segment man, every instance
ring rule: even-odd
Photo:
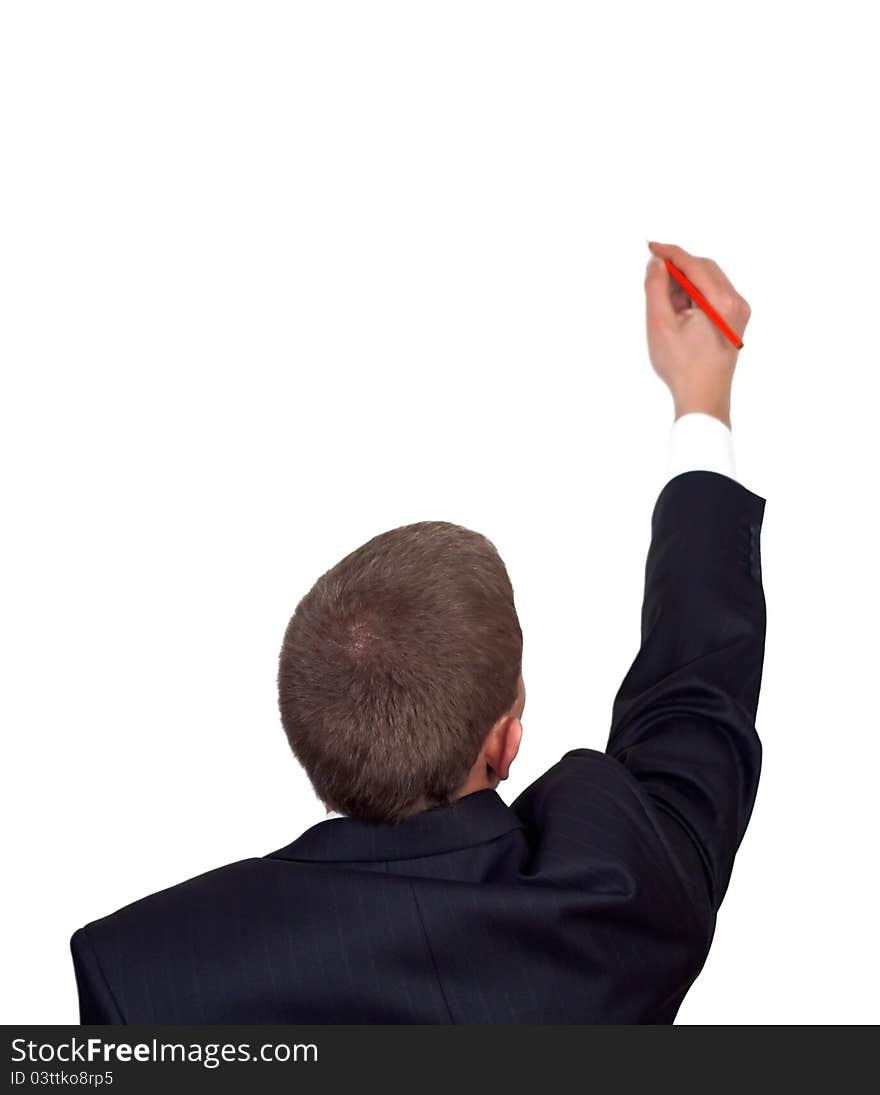
[[[760,562],[760,535],[765,501],[734,480],[729,404],[737,349],[671,279],[662,260],[669,257],[741,335],[751,311],[716,264],[671,245],[652,244],[646,279],[648,348],[653,367],[672,392],[675,408],[668,480],[654,506],[641,624],[641,647],[614,700],[607,750],[573,748],[508,806],[496,792],[518,753],[526,693],[521,672],[522,637],[507,572],[493,545],[477,533],[437,521],[386,531],[352,553],[321,577],[298,606],[285,635],[278,676],[281,719],[291,745],[330,814],[287,846],[268,855],[231,864],[136,902],[77,931],[71,940],[83,1023],[670,1023],[704,962],[756,793],[762,754],[755,723],[762,674],[766,619]]]

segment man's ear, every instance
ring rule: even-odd
[[[502,781],[508,779],[510,767],[519,750],[523,728],[520,719],[511,717],[499,728],[501,732],[499,736],[499,748],[497,763],[494,767],[499,778]]]

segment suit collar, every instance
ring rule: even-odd
[[[462,797],[450,805],[421,812],[398,823],[371,822],[350,818],[333,818],[318,822],[290,844],[265,857],[275,859],[321,861],[383,861],[416,858],[455,850],[483,843],[523,826],[520,820],[493,789],[487,788]]]

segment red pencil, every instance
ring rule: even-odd
[[[681,285],[693,302],[699,306],[719,328],[725,336],[729,338],[739,350],[744,345],[742,341],[728,325],[724,320],[680,270],[667,258],[664,261],[669,274]]]

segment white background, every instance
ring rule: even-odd
[[[323,814],[286,744],[276,710],[275,665],[284,627],[298,600],[324,569],[377,532],[419,519],[446,519],[486,532],[508,562],[525,636],[526,736],[503,795],[508,802],[569,748],[605,746],[613,695],[636,653],[651,512],[663,479],[672,402],[649,365],[643,320],[647,236],[718,260],[753,309],[735,381],[732,417],[740,481],[767,500],[761,546],[769,624],[758,726],[765,747],[763,781],[706,967],[681,1008],[680,1023],[877,1022],[876,775],[878,770],[877,419],[878,414],[876,60],[866,4],[707,4],[691,9],[644,3],[184,3],[140,3],[5,3],[0,24],[2,415],[3,1022],[65,1023],[78,1018],[68,936],[83,923],[207,869],[283,846]]]

